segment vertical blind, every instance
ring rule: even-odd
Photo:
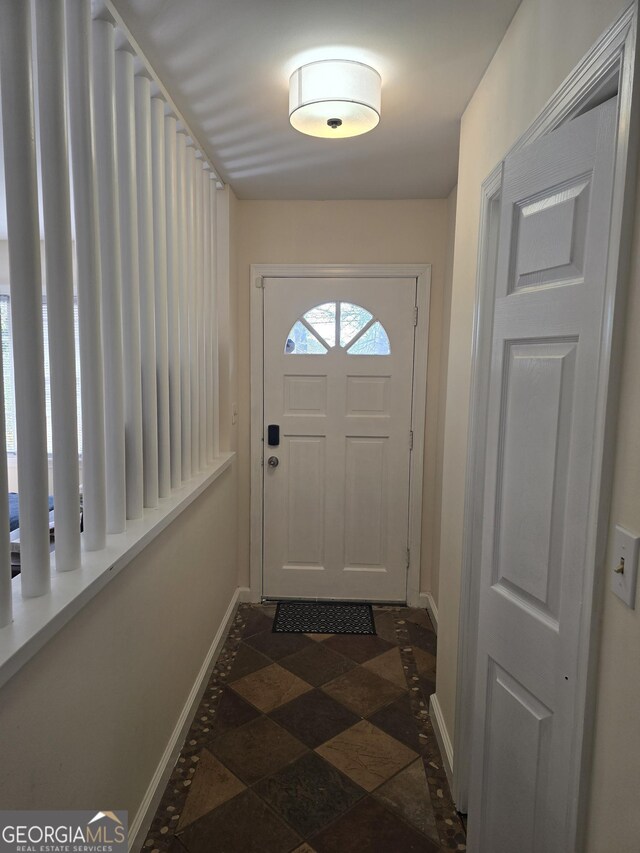
[[[6,453],[17,455],[20,502],[20,587],[25,598],[47,594],[51,583],[48,511],[49,469],[52,465],[55,515],[55,570],[68,572],[81,566],[81,552],[105,548],[107,534],[125,531],[128,520],[135,519],[210,466],[218,452],[218,369],[216,299],[216,177],[181,121],[134,60],[131,48],[116,37],[113,21],[92,19],[90,0],[17,0],[0,3],[0,78],[10,282],[9,293],[0,295],[0,437],[7,449],[0,456],[0,628],[12,620],[7,500]]]
[[[8,454],[17,454],[17,439],[14,384],[12,327],[9,295],[0,295],[0,330],[1,338],[5,404],[6,450]],[[51,377],[48,342],[49,328],[47,302],[43,301],[42,307],[44,350],[45,400],[47,447],[47,452],[50,457],[53,453],[52,430]],[[76,374],[75,382],[76,390],[76,419],[79,456],[82,452],[82,425],[80,410],[79,333],[79,327],[77,301],[74,300],[73,313]]]

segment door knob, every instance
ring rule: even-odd
[[[267,461],[268,461],[268,465],[273,468],[276,468],[279,464],[279,460],[278,458],[274,456],[270,456]]]

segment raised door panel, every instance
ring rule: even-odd
[[[390,376],[365,376],[347,375],[346,380],[346,417],[390,417]]]
[[[481,843],[477,853],[552,853],[545,840],[545,827],[539,824],[544,808],[550,749],[552,736],[553,713],[516,679],[490,659],[488,678],[488,697],[485,721],[485,747],[488,753],[482,796],[482,813],[480,817]]]
[[[346,570],[373,569],[385,569],[387,562],[387,504],[389,497],[387,455],[387,438],[378,438],[347,437],[346,442],[344,553],[344,562]]]
[[[585,245],[589,208],[590,180],[581,177],[574,180],[513,203],[514,233],[513,252],[511,262],[510,291],[515,292],[528,288],[581,282],[584,273]]]
[[[304,437],[287,437],[283,448],[285,456],[285,469],[283,473],[287,482],[287,542],[285,558],[285,567],[313,567],[322,568],[324,564],[324,526],[325,486],[325,438],[320,436],[306,436]]]
[[[504,366],[501,433],[500,441],[498,505],[496,509],[496,557],[494,561],[494,583],[506,586],[554,619],[558,617],[558,611],[567,482],[569,438],[573,400],[576,341],[545,341],[537,343],[511,343],[507,345]]]
[[[289,416],[301,416],[305,415],[320,416],[327,416],[327,377],[322,375],[284,375],[284,401],[283,414]]]

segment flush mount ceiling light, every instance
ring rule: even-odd
[[[291,124],[295,129],[308,135],[325,138],[344,138],[363,134],[376,127],[380,119],[381,91],[381,77],[375,69],[362,63],[349,60],[320,60],[302,66],[292,73],[290,80],[289,115]]]

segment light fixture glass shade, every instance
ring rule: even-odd
[[[320,60],[300,67],[290,76],[289,113],[291,125],[300,132],[321,138],[345,138],[365,133],[376,127],[380,118],[381,94],[381,78],[376,70],[359,62],[347,60]]]

